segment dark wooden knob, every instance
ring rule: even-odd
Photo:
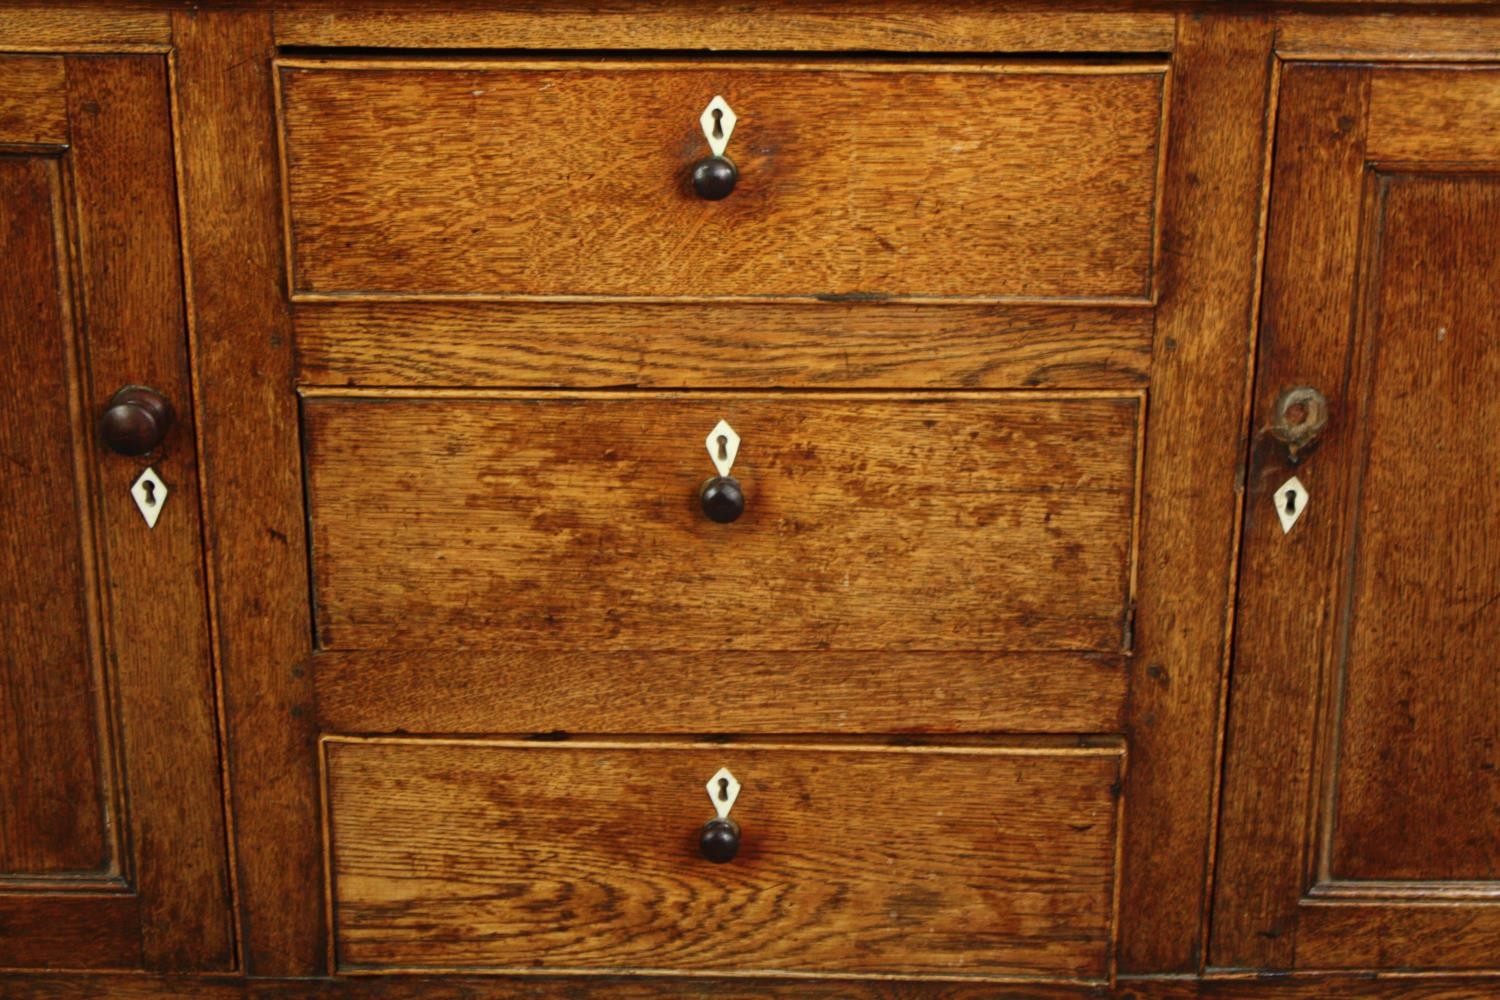
[[[705,859],[716,864],[723,864],[735,859],[740,845],[741,833],[738,824],[728,818],[715,818],[705,823],[700,832],[700,852]]]
[[[701,160],[695,165],[692,176],[693,185],[696,192],[703,199],[713,201],[721,200],[729,195],[735,188],[738,178],[738,170],[728,158],[720,156],[710,156]]]
[[[721,524],[733,522],[743,514],[745,509],[745,496],[738,481],[730,477],[715,476],[706,481],[700,489],[700,503],[703,511],[710,520]]]
[[[173,421],[173,410],[168,400],[152,389],[142,386],[126,386],[115,393],[100,419],[99,427],[102,440],[112,450],[123,455],[138,456],[150,452],[161,443]]]

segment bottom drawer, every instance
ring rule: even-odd
[[[609,970],[723,973],[896,974],[1104,978],[1109,970],[1121,751],[1116,748],[1041,748],[559,743],[330,738],[324,743],[337,957],[342,969]],[[741,827],[739,852],[730,863],[712,864],[700,855],[699,828],[715,815],[706,785],[725,766],[742,785],[729,817]]]

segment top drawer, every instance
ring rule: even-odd
[[[1150,300],[1165,69],[1162,65],[1002,65],[967,63],[408,62],[296,61],[279,65],[293,293],[301,297],[355,294],[444,296],[685,298],[1074,299]],[[698,119],[716,94],[725,98],[737,117],[726,152],[740,170],[737,188],[723,201],[704,201],[692,190],[691,169],[710,152]]]

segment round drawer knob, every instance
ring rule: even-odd
[[[737,854],[740,844],[741,835],[739,825],[728,818],[715,818],[705,823],[701,830],[699,845],[701,854],[706,860],[718,864],[723,864],[733,860]]]
[[[100,420],[99,427],[102,439],[109,448],[120,454],[132,456],[144,455],[159,446],[174,420],[171,404],[160,394],[149,388],[141,386],[126,386],[114,394]]]
[[[726,157],[716,155],[704,158],[695,165],[692,174],[693,187],[699,197],[711,201],[717,201],[726,198],[735,188],[738,178],[738,171],[734,164]]]
[[[742,489],[737,480],[726,476],[715,476],[706,481],[700,489],[700,504],[705,515],[711,520],[717,523],[725,524],[735,521],[745,512],[745,497]]]
[[[1274,406],[1271,429],[1275,437],[1287,445],[1293,456],[1316,442],[1329,420],[1329,404],[1325,396],[1313,387],[1299,386],[1284,391],[1278,398]]]

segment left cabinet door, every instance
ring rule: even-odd
[[[0,369],[7,377],[0,395],[0,969],[143,968],[183,971],[232,968],[234,953],[215,693],[200,520],[188,333],[185,316],[167,60],[160,54],[135,55],[0,55]],[[171,422],[121,411],[150,449],[140,456],[116,453],[101,437],[101,421],[118,389],[145,385],[172,404]],[[132,492],[149,468],[157,517],[150,526]]]

